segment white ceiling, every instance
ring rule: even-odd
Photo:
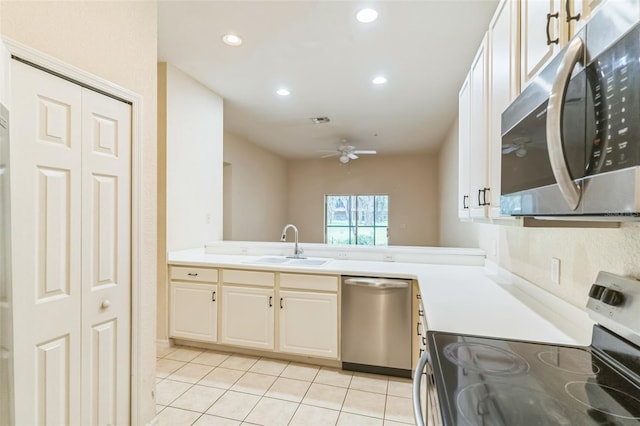
[[[341,1],[159,1],[158,60],[170,63],[193,77],[224,98],[224,128],[286,158],[311,158],[321,156],[317,151],[336,148],[343,139],[358,149],[375,149],[380,154],[400,154],[436,151],[457,114],[457,93],[499,0]],[[380,17],[372,24],[361,24],[355,20],[355,13],[364,6],[375,7]],[[241,35],[245,43],[239,47],[228,47],[221,42],[221,36],[229,32]],[[387,76],[388,84],[376,86],[370,82],[377,75]],[[308,118],[329,116],[331,123],[315,125]],[[275,92],[281,86],[292,91],[289,97],[278,96]]]

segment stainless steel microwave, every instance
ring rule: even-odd
[[[623,217],[640,219],[640,0],[608,0],[586,25],[522,92],[502,114],[501,212],[505,215],[520,216],[587,216],[619,220]]]

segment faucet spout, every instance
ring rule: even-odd
[[[302,248],[299,247],[298,242],[298,230],[296,226],[292,224],[287,224],[284,228],[282,232],[281,241],[286,241],[286,236],[288,229],[292,228],[294,231],[294,237],[295,241],[294,248],[294,255],[290,257],[297,258],[302,258],[302,256],[301,256],[303,252]]]

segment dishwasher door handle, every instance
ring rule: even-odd
[[[390,279],[378,278],[366,278],[350,278],[344,279],[343,283],[347,285],[359,286],[366,287],[382,289],[395,288],[405,288],[409,287],[409,283],[407,281]]]

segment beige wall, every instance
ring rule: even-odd
[[[287,221],[286,215],[287,207],[287,162],[282,158],[236,135],[224,132],[224,148],[225,176],[226,180],[225,185],[225,214],[230,215],[225,221],[225,227],[224,238],[229,240],[248,241],[278,241],[280,233]]]
[[[512,225],[471,224],[472,232],[460,232],[461,225],[455,218],[457,214],[457,203],[448,197],[441,197],[441,216],[448,218],[442,220],[441,239],[442,246],[457,245],[482,248],[486,251],[490,260],[577,306],[584,307],[588,290],[600,269],[623,275],[640,277],[640,263],[638,259],[640,252],[640,223],[624,224],[618,229],[550,228],[524,228]],[[447,171],[448,178],[440,181],[440,194],[457,193],[457,156],[452,154],[456,149],[457,139],[454,134],[458,131],[454,126],[439,153],[440,168]],[[550,277],[550,266],[552,257],[560,258],[561,262],[561,272],[560,285],[552,284]]]
[[[143,347],[141,356],[146,360],[140,371],[134,371],[142,380],[139,413],[133,413],[133,424],[146,424],[154,418],[156,409],[153,394],[155,382],[156,262],[156,103],[157,31],[157,4],[153,1],[126,2],[68,1],[5,1],[0,1],[0,33],[10,38],[137,93],[143,97],[142,114],[142,190],[140,194],[142,245],[139,262],[133,268],[139,268],[142,279],[140,293],[142,304],[141,316],[135,319],[141,323]]]
[[[220,240],[222,236],[222,186],[222,135],[223,103],[222,98],[180,70],[166,63],[159,63],[158,68],[158,245],[157,337],[160,342],[168,342],[168,296],[166,252],[170,251],[201,247],[207,242]]]
[[[205,243],[222,239],[222,206],[223,112],[223,101],[221,97],[177,68],[167,63],[166,70],[166,195],[167,250],[171,251],[202,247]]]
[[[389,243],[395,245],[438,246],[438,225],[439,221],[437,156],[433,155],[389,156],[363,156],[343,166],[336,158],[290,161],[288,177],[288,220],[299,228],[301,242],[324,243],[324,194],[389,194]]]

